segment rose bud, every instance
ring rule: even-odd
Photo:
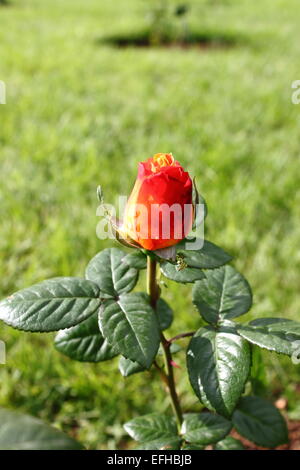
[[[146,250],[155,250],[165,248],[174,245],[187,236],[192,227],[193,221],[193,211],[192,198],[193,184],[189,175],[175,159],[171,154],[158,153],[144,162],[140,162],[138,168],[138,176],[131,194],[126,205],[122,228],[122,233],[125,239],[131,239]]]

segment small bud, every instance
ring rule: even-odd
[[[99,185],[97,188],[97,197],[100,203],[102,204],[104,200],[103,195],[102,187]]]

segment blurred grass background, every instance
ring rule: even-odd
[[[259,0],[191,0],[190,28],[212,41],[223,36],[234,38],[232,47],[178,48],[114,48],[102,41],[108,36],[139,32],[146,23],[146,0],[12,0],[9,6],[0,8],[0,79],[7,83],[7,105],[0,105],[0,151],[1,173],[0,202],[0,292],[2,297],[45,278],[60,275],[82,275],[88,259],[112,242],[96,239],[96,186],[102,184],[107,202],[113,202],[117,194],[128,194],[135,180],[137,163],[157,152],[171,152],[197,179],[199,189],[208,202],[209,214],[206,225],[206,238],[220,245],[235,256],[235,265],[248,279],[254,291],[254,307],[245,319],[257,316],[282,316],[296,320],[300,318],[299,132],[300,108],[291,103],[291,83],[299,77],[299,6],[297,0]],[[90,448],[109,449],[128,446],[122,423],[138,414],[168,410],[169,403],[153,373],[123,379],[118,372],[117,361],[95,365],[75,363],[54,351],[52,336],[17,332],[1,323],[0,338],[7,342],[7,364],[0,367],[0,405],[25,411],[53,423],[77,437]],[[270,399],[283,394],[288,398],[289,412],[300,415],[299,395],[300,369],[285,358],[264,352],[263,357],[267,370]],[[170,282],[162,294],[176,309],[176,318],[170,334],[197,327],[201,322],[189,299],[189,287],[181,288]],[[184,369],[176,373],[185,409],[200,407],[192,394]],[[184,355],[180,353],[177,360],[184,366]]]

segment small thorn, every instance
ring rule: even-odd
[[[171,362],[170,360],[170,364],[174,367],[181,369],[181,366],[176,363],[176,362],[172,360]]]

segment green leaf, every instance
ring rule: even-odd
[[[178,437],[177,426],[174,418],[164,415],[160,413],[154,413],[138,417],[128,422],[123,426],[126,431],[134,440],[142,442],[161,440],[164,440],[170,438]]]
[[[117,302],[110,302],[100,309],[99,321],[102,334],[108,341],[121,355],[138,363],[143,367],[148,369],[151,365],[158,350],[160,339],[160,332],[156,314],[149,303],[149,298],[146,294],[140,293],[132,293],[130,294],[121,295]]]
[[[262,355],[262,352],[260,348],[254,345],[251,345],[251,372],[250,376],[251,388],[253,394],[260,396],[266,396],[269,389],[269,385],[265,367]]]
[[[78,450],[83,449],[83,446],[65,434],[47,425],[38,419],[12,411],[0,409],[0,450]]]
[[[168,260],[166,261],[175,263],[176,259],[176,245],[174,245],[169,247],[158,249],[147,253],[154,255],[159,262],[160,262],[163,260]]]
[[[94,314],[86,320],[75,326],[69,329],[63,330],[58,333],[55,339],[55,346],[57,350],[74,360],[85,362],[99,362],[111,359],[117,355],[117,354],[114,350],[103,337],[99,329],[98,318],[98,313]]]
[[[176,266],[167,261],[161,262],[161,270],[164,276],[174,281],[181,283],[192,283],[197,280],[202,279],[206,276],[204,274],[200,269],[196,268],[189,268],[187,267],[183,269],[178,270]]]
[[[122,376],[127,377],[136,373],[142,372],[146,369],[143,367],[138,363],[125,358],[122,355],[119,361],[119,370],[122,375]]]
[[[66,277],[48,279],[33,286],[17,292],[6,299],[0,302],[0,320],[17,329],[35,332],[49,332],[71,327],[81,322],[99,310],[101,302],[99,297],[100,291],[97,285],[90,281],[78,278]]]
[[[180,255],[184,260],[188,267],[194,268],[207,269],[217,268],[227,263],[232,260],[232,257],[222,249],[216,245],[204,239],[202,248],[197,250],[193,250],[191,245],[191,249],[187,250],[181,249],[177,249],[177,255]]]
[[[138,250],[132,253],[131,253],[124,257],[124,262],[126,262],[129,266],[139,270],[144,269],[147,267],[147,256],[141,251]]]
[[[240,441],[236,439],[231,436],[227,436],[226,438],[216,444],[214,448],[216,450],[244,450],[244,446],[243,445]]]
[[[216,323],[220,320],[225,319],[230,319],[241,315],[247,312],[250,308],[252,304],[252,295],[250,287],[248,283],[242,275],[231,266],[225,266],[217,269],[205,271],[205,278],[195,283],[193,290],[193,302],[205,320],[210,323]]]
[[[243,436],[256,444],[265,447],[270,447],[272,448],[285,443],[288,441],[288,435],[286,423],[280,413],[271,403],[264,399],[252,396],[248,396],[241,399],[239,404],[233,415],[233,424],[237,431]]]
[[[298,322],[284,318],[278,317],[272,318],[274,317],[262,317],[264,318],[259,318],[252,321],[249,324],[255,327],[267,326],[268,327],[270,331],[278,331],[280,330],[290,332],[292,333],[295,332],[300,335],[300,322]]]
[[[182,347],[178,344],[174,342],[172,342],[170,346],[170,352],[173,354],[175,354],[181,351],[182,349]]]
[[[173,311],[166,301],[161,298],[157,301],[156,307],[156,311],[158,315],[158,318],[161,330],[165,330],[165,329],[169,328],[172,323],[173,319]]]
[[[185,414],[181,432],[185,440],[194,444],[206,445],[217,442],[224,438],[230,431],[232,427],[232,423],[221,416],[208,412]]]
[[[102,296],[106,298],[110,297],[115,298],[122,294],[130,292],[134,287],[138,279],[138,270],[130,266],[126,260],[128,254],[116,248],[110,248],[102,251],[95,256],[89,263],[86,269],[86,278],[96,283],[100,288]]]
[[[181,351],[182,351],[182,347],[178,344],[174,342],[172,342],[169,347],[171,354],[175,354]],[[160,345],[158,352],[158,355],[162,356],[163,354],[164,356],[164,350],[162,346]]]
[[[204,446],[202,446],[194,444],[187,444],[185,443],[181,448],[181,449],[186,451],[191,450],[204,450]]]
[[[250,370],[250,346],[245,340],[236,334],[233,324],[230,321],[216,329],[209,326],[199,329],[193,337],[188,348],[187,355],[187,365],[189,374],[189,378],[194,391],[201,401],[209,408],[226,417],[231,415],[244,389]]]
[[[300,323],[291,320],[279,318],[261,318],[244,325],[238,325],[238,330],[241,336],[257,346],[273,351],[291,356],[298,351],[300,351]]]
[[[145,442],[138,446],[136,450],[178,450],[180,449],[181,441],[180,437],[170,437],[168,438],[164,438]]]

